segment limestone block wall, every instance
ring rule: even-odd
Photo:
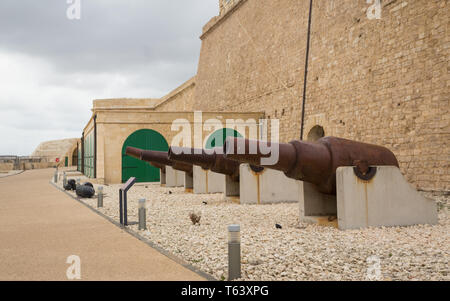
[[[8,172],[12,170],[23,170],[42,169],[54,167],[57,165],[55,161],[50,162],[44,157],[16,157],[12,156],[8,158],[0,157],[0,172]]]
[[[5,163],[7,162],[3,163],[4,162],[0,163],[0,172],[6,172],[10,171],[14,169],[14,163]]]
[[[195,76],[177,88],[161,99],[161,101],[155,108],[156,111],[192,111],[194,100],[193,96],[195,89]]]
[[[155,106],[160,103],[160,99],[152,98],[119,98],[115,99],[98,99],[93,101],[93,110],[108,109],[125,109],[123,108],[131,109],[150,108]]]
[[[194,110],[229,110],[234,107],[247,111],[263,110],[268,118],[279,118],[281,122],[280,135],[282,140],[294,138],[299,138],[301,113],[300,108],[301,93],[304,63],[307,20],[308,10],[308,1],[285,0],[281,1],[253,1],[242,1],[238,9],[221,17],[219,25],[213,26],[206,30],[202,36],[202,43],[196,85]]]
[[[241,0],[219,0],[219,3],[220,15],[224,14],[227,10],[228,10],[234,5]]]
[[[383,145],[393,150],[399,160],[403,174],[421,190],[450,191],[450,146],[448,70],[450,58],[449,3],[443,0],[382,0],[381,19],[369,19],[366,14],[370,5],[365,1],[343,0],[314,1],[313,11],[304,136],[316,125],[322,126],[326,134]],[[242,0],[234,8],[213,19],[204,29],[194,96],[194,110],[218,111],[238,108],[245,111],[263,110],[268,117],[281,119],[280,138],[285,141],[299,138],[300,134],[309,1],[287,0],[262,1],[258,0]]]

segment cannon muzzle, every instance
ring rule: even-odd
[[[381,146],[363,143],[335,137],[324,137],[313,143],[295,140],[289,143],[273,143],[239,138],[227,137],[223,148],[225,157],[243,163],[247,163],[281,171],[285,173],[287,177],[315,184],[320,192],[331,194],[336,194],[336,171],[338,167],[349,166],[358,166],[363,174],[367,173],[370,166],[399,166],[395,155],[388,149]],[[263,162],[274,161],[273,163],[265,163]]]
[[[202,167],[203,169],[230,176],[236,181],[239,179],[239,167],[240,163],[236,161],[224,158],[222,151],[222,148],[217,148],[208,150],[191,148],[173,147],[169,148],[169,159],[178,162],[187,163]]]
[[[184,171],[192,176],[193,168],[192,164],[186,164],[169,160],[167,152],[144,150],[132,147],[127,147],[126,154],[130,156],[149,163],[151,165],[164,171],[165,171],[165,166],[171,166],[174,170]]]

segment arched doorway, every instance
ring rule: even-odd
[[[317,125],[313,127],[308,134],[307,138],[307,142],[308,141],[314,142],[325,136],[325,134],[324,130],[322,126]]]
[[[218,130],[210,135],[206,143],[205,148],[207,149],[211,149],[217,147],[222,147],[227,137],[243,137],[240,133],[235,130],[227,128],[223,128],[225,129]]]
[[[168,151],[169,147],[167,141],[161,134],[156,131],[148,129],[143,129],[135,132],[129,136],[123,144],[122,153],[122,182],[126,182],[131,177],[135,177],[138,182],[160,182],[160,174],[158,169],[143,161],[130,157],[125,154],[125,149],[129,146],[147,150],[164,151]]]
[[[72,166],[77,166],[78,164],[78,150],[79,149],[75,148],[72,154]]]

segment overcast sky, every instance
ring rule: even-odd
[[[199,39],[203,25],[211,18],[218,14],[218,0],[81,0],[81,20],[69,20],[67,16],[68,0],[0,0],[0,155],[30,155],[40,142],[57,139],[81,137],[82,129],[90,118],[93,99],[126,97],[131,98],[141,97],[150,98],[161,97],[194,75],[196,71],[201,43]]]

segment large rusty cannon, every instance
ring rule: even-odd
[[[228,137],[225,142],[224,147],[224,156],[228,159],[236,160],[238,162],[251,164],[277,170],[284,172],[287,177],[298,180],[314,184],[320,192],[327,194],[336,194],[336,171],[338,167],[351,166],[355,166],[355,172],[361,179],[369,179],[376,170],[370,166],[394,166],[398,167],[398,162],[394,154],[386,148],[381,146],[363,143],[335,137],[324,137],[315,142],[307,142],[295,140],[289,143],[277,143],[263,142],[241,138]],[[274,152],[278,151],[278,159],[274,165],[262,164],[262,159],[272,157]],[[271,152],[267,152],[270,148]]]
[[[209,150],[189,148],[175,147],[170,147],[168,154],[169,159],[177,162],[187,164],[191,164],[202,167],[205,170],[210,170],[213,172],[230,176],[233,181],[239,181],[239,169],[240,163],[234,160],[226,159],[223,155],[222,148],[216,148]]]
[[[191,164],[184,163],[171,160],[168,157],[168,153],[166,152],[146,150],[141,149],[132,147],[127,147],[125,153],[129,156],[147,162],[151,165],[162,170],[165,173],[165,167],[169,166],[176,170],[185,172],[192,176],[193,170],[193,165]]]

